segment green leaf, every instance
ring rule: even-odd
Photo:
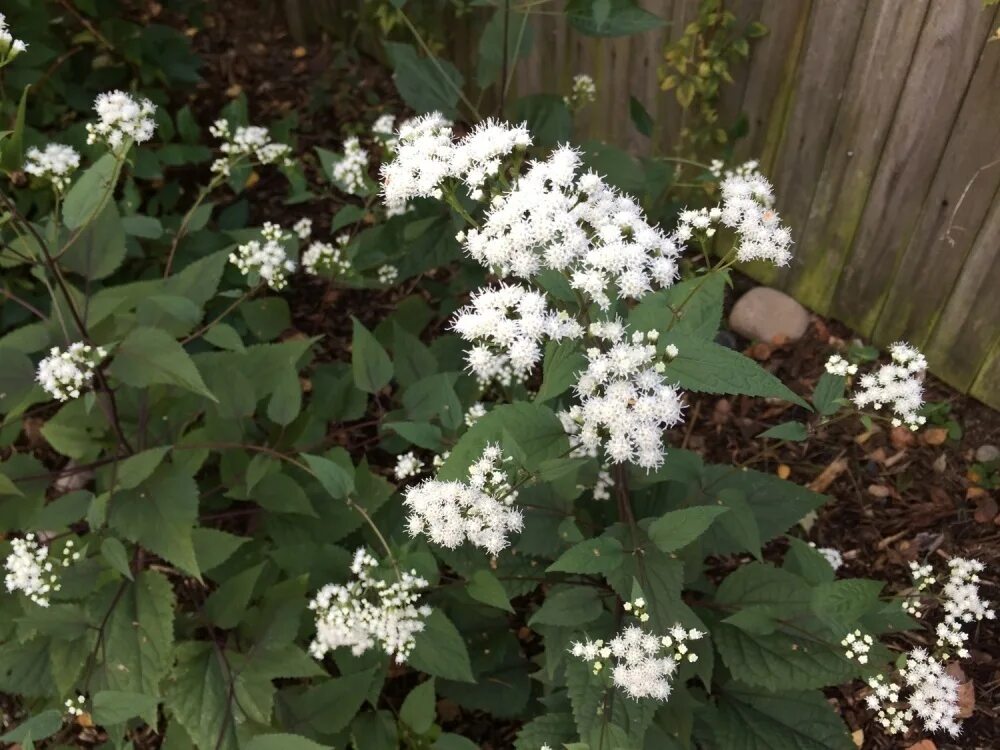
[[[664,552],[673,552],[686,546],[701,536],[721,514],[726,512],[729,508],[716,506],[696,506],[666,513],[652,522],[647,529],[647,533],[656,546]]]
[[[165,457],[170,450],[170,446],[160,446],[134,454],[121,462],[116,473],[117,486],[122,489],[131,489],[147,479],[162,463]]]
[[[233,714],[237,709],[230,706],[230,685],[223,661],[211,644],[203,642],[190,642],[179,645],[177,649],[177,662],[168,680],[165,693],[166,705],[175,719],[187,732],[198,748],[210,747],[219,750],[237,750]]]
[[[402,400],[408,416],[416,422],[438,417],[445,428],[456,429],[464,417],[461,403],[458,398],[454,386],[456,375],[452,373],[438,373],[421,379],[404,390]]]
[[[110,200],[81,230],[79,235],[61,257],[59,263],[67,269],[89,280],[99,280],[108,277],[120,267],[125,258],[126,252],[125,232],[116,205]]]
[[[121,541],[113,537],[109,537],[104,540],[101,545],[101,553],[104,558],[111,566],[114,569],[130,580],[135,580],[130,567],[127,552]]]
[[[619,694],[608,700],[608,692],[615,690],[609,687],[605,674],[594,675],[591,665],[577,659],[570,659],[566,666],[566,686],[580,739],[590,740],[594,734],[600,736],[602,729],[607,729],[607,725],[615,725],[625,731],[631,746],[641,747],[644,734],[651,723],[657,708],[657,702],[651,699],[634,700]]]
[[[723,394],[739,394],[764,397],[777,397],[809,409],[808,404],[752,359],[721,345],[677,332],[672,330],[667,337],[667,342],[676,345],[680,353],[666,365],[665,376],[685,389],[700,392]]]
[[[152,727],[156,727],[156,720],[158,701],[156,697],[128,691],[99,691],[93,697],[93,709],[92,714],[95,723],[104,726],[124,723],[135,717],[140,717]]]
[[[843,722],[822,693],[781,691],[769,694],[731,682],[720,693],[718,707],[711,725],[718,747],[728,750],[854,750],[855,746]]]
[[[424,630],[417,634],[415,646],[408,660],[409,665],[418,670],[437,677],[462,682],[475,682],[464,639],[455,626],[439,609],[435,608],[426,619]]]
[[[838,401],[844,397],[846,378],[840,375],[834,375],[830,373],[823,373],[817,382],[813,396],[813,404],[817,412],[823,416],[829,416],[835,414],[840,408]]]
[[[469,580],[466,590],[470,597],[482,603],[513,613],[514,611],[504,587],[494,574],[487,570],[483,569],[474,572]]]
[[[311,501],[297,481],[287,474],[278,472],[266,475],[256,484],[250,494],[253,500],[263,507],[273,512],[280,513],[289,513],[317,517],[316,511]]]
[[[504,33],[506,29],[506,58],[509,71],[516,61],[530,54],[534,30],[525,15],[509,8],[498,7],[486,24],[479,39],[476,75],[476,82],[481,89],[495,83],[504,85],[499,79],[504,67]]]
[[[189,475],[172,465],[163,465],[138,487],[117,493],[108,509],[108,523],[131,541],[139,543],[196,578],[200,573],[192,541],[192,529],[197,523],[199,492],[196,483]]]
[[[533,94],[518,98],[514,103],[513,120],[526,123],[536,145],[552,147],[569,140],[572,134],[573,117],[562,96],[551,94]]]
[[[629,96],[629,110],[632,123],[641,134],[647,137],[651,137],[653,131],[654,123],[652,118],[640,100],[633,96]]]
[[[788,537],[789,549],[785,556],[783,563],[783,568],[799,576],[812,585],[834,581],[836,573],[827,560],[815,547],[799,539],[792,537]]]
[[[156,384],[175,385],[218,402],[216,398],[207,388],[196,366],[182,346],[172,337],[157,328],[141,327],[133,330],[120,345],[109,369],[109,374],[127,384],[136,387],[145,387]]]
[[[564,11],[571,26],[584,35],[603,37],[628,36],[658,29],[666,25],[665,21],[657,16],[637,6],[633,0],[568,0]]]
[[[743,491],[733,488],[721,489],[717,494],[718,499],[730,512],[720,518],[715,528],[717,532],[729,538],[739,550],[749,552],[759,559],[761,558],[762,535],[753,511]]]
[[[309,467],[313,475],[320,483],[330,496],[336,499],[343,499],[354,490],[354,478],[342,467],[337,463],[325,457],[302,453],[301,457]]]
[[[122,593],[118,597],[119,584],[106,587],[95,597],[94,610],[98,615],[97,621],[108,612],[103,649],[96,652],[99,658],[95,671],[95,682],[98,689],[139,693],[151,696],[160,696],[160,681],[166,676],[173,662],[174,621],[175,603],[172,587],[167,579],[160,573],[146,570],[137,574],[134,582],[123,584]]]
[[[657,330],[662,336],[670,332],[692,336],[699,339],[712,340],[718,332],[722,317],[725,291],[729,277],[727,272],[716,271],[700,277],[682,281],[666,289],[646,295],[639,304],[629,312],[629,324],[632,329],[645,331]]]
[[[571,741],[577,737],[574,719],[569,713],[548,713],[536,717],[524,725],[518,733],[515,743],[515,750],[537,750],[544,744],[548,744],[555,748]]]
[[[479,746],[463,736],[452,733],[443,733],[437,739],[432,746],[432,750],[478,750]]]
[[[209,596],[204,605],[204,614],[213,623],[222,629],[232,629],[243,619],[257,582],[264,567],[262,563],[254,567],[236,574],[224,582]]]
[[[399,718],[404,723],[418,735],[422,735],[428,732],[432,726],[436,717],[435,683],[432,677],[411,690],[400,707]]]
[[[790,421],[776,425],[757,435],[758,438],[770,438],[788,441],[796,442],[805,441],[808,437],[808,429],[804,423],[797,421]]]
[[[400,384],[406,387],[438,371],[438,363],[433,353],[414,335],[394,320],[393,325],[393,360],[395,373]]]
[[[116,159],[112,154],[106,154],[84,171],[69,189],[64,200],[62,210],[63,222],[67,229],[73,230],[83,226],[94,218],[103,203],[110,200],[110,195],[113,189],[113,182],[118,170]]]
[[[245,750],[324,750],[332,746],[319,744],[302,736],[282,733],[258,735],[250,740],[245,746]]]
[[[382,42],[393,69],[393,80],[400,95],[406,103],[418,113],[441,111],[446,117],[453,118],[457,116],[457,105],[464,81],[463,76],[450,62],[435,57],[419,57],[413,45],[393,42]]]
[[[375,676],[375,670],[369,669],[322,682],[312,686],[286,703],[290,720],[287,725],[298,728],[303,727],[325,735],[337,733],[348,726],[365,700]]]
[[[285,330],[291,326],[291,315],[289,305],[282,297],[265,297],[260,299],[247,301],[240,305],[239,311],[251,333],[260,341],[270,341],[276,338]]]
[[[370,331],[357,319],[353,318],[352,364],[355,384],[358,388],[369,393],[376,393],[388,384],[393,374],[393,368],[391,360],[385,350]]]
[[[0,496],[19,496],[23,497],[24,493],[17,487],[13,480],[8,477],[4,474],[0,473]]]
[[[224,323],[216,323],[203,335],[203,339],[208,342],[221,349],[237,352],[241,352],[245,351],[245,347],[241,337],[232,326]]]
[[[385,428],[393,430],[410,443],[429,450],[443,451],[442,433],[441,428],[428,422],[391,422],[385,424]]]
[[[529,619],[528,625],[532,627],[539,625],[572,626],[581,626],[598,618],[603,610],[598,591],[591,586],[558,584],[550,589],[542,605]]]
[[[221,564],[227,559],[241,546],[250,540],[211,528],[198,527],[192,531],[192,540],[200,570],[209,571]]]
[[[539,404],[563,393],[576,382],[579,374],[586,366],[586,358],[577,343],[569,340],[559,342],[549,341],[546,347],[543,368],[543,381],[534,400]]]
[[[23,88],[15,118],[14,126],[8,137],[4,139],[0,151],[0,169],[8,173],[20,170],[23,166],[24,159],[23,138],[25,126],[26,106],[30,85]],[[45,739],[40,736],[33,736],[34,740]]]
[[[4,362],[0,370],[0,414],[7,414],[16,407],[33,390],[35,383],[35,369],[31,361],[26,354],[9,348],[0,348],[0,361]]]
[[[163,226],[158,218],[147,216],[134,214],[121,218],[122,225],[126,234],[145,239],[159,239],[163,233]]]
[[[51,709],[34,715],[21,722],[19,725],[0,736],[0,740],[12,744],[19,744],[25,749],[31,741],[41,741],[56,733],[63,726],[62,712]]]
[[[617,567],[621,564],[624,553],[622,544],[615,538],[608,536],[603,536],[594,539],[590,539],[579,542],[565,552],[551,565],[547,568],[547,572],[559,572],[587,574],[592,573],[604,573]]]
[[[883,581],[860,579],[842,579],[819,584],[813,589],[812,610],[820,618],[838,630],[845,631],[854,627],[864,615],[878,611],[883,606],[879,598],[884,585]]]
[[[397,750],[400,746],[396,719],[390,711],[382,709],[362,713],[356,717],[352,723],[350,732],[353,750]]]

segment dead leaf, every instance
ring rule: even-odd
[[[226,95],[230,98],[235,98],[239,96],[243,91],[242,87],[238,84],[233,84],[226,89]]]
[[[852,732],[852,738],[857,748],[862,748],[864,741],[864,733],[862,729],[859,729]]]
[[[757,342],[752,345],[749,350],[749,355],[754,359],[758,361],[766,361],[771,358],[772,348],[768,344],[761,342]]]
[[[980,523],[989,523],[995,519],[1000,510],[996,501],[990,495],[984,495],[975,500],[976,506],[974,514],[975,520]]]
[[[961,666],[958,662],[951,662],[944,671],[958,682],[958,711],[957,716],[960,718],[968,718],[972,716],[974,712],[975,700],[975,694],[974,683],[965,673]]]
[[[776,473],[781,479],[786,480],[790,476],[791,472],[791,468],[786,464],[782,464],[777,467]]]
[[[848,468],[848,460],[840,456],[832,462],[808,485],[808,489],[818,493],[824,493],[837,477],[838,477]]]
[[[987,491],[981,487],[969,487],[966,491],[966,498],[970,500],[976,500],[986,495]]]
[[[250,174],[247,179],[244,187],[247,189],[254,187],[260,180],[260,175],[256,170],[252,170]]]
[[[891,488],[882,485],[872,484],[867,488],[867,492],[874,497],[883,498],[889,497],[893,494]]]
[[[947,468],[947,453],[942,452],[938,457],[932,464],[932,468],[935,472],[940,473],[944,473]]]
[[[916,743],[905,748],[905,750],[937,750],[936,744],[932,741],[928,739],[923,739]]]
[[[892,428],[890,432],[890,440],[893,447],[898,450],[913,445],[916,441],[913,431],[906,427],[900,426]]]
[[[89,728],[94,726],[92,718],[90,714],[86,712],[76,715],[76,722],[82,727]]]
[[[932,446],[942,445],[948,439],[948,430],[945,428],[939,427],[935,427],[924,430],[921,434],[921,436],[925,444]]]

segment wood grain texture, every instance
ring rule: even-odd
[[[868,5],[830,142],[805,225],[792,228],[796,241],[794,257],[783,287],[805,304],[824,314],[828,313],[835,290],[835,283],[850,249],[886,139],[928,5],[928,0],[887,0]]]
[[[872,333],[887,295],[887,284],[909,240],[975,67],[992,26],[995,9],[984,10],[980,4],[945,0],[933,0],[912,60],[887,141],[877,167],[861,221],[853,239],[853,246],[839,280],[831,309],[832,315],[846,322],[867,337]],[[928,117],[929,107],[934,117]]]

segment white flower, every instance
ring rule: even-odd
[[[583,335],[583,328],[565,313],[549,310],[543,294],[518,286],[501,285],[495,288],[483,288],[474,293],[470,304],[457,312],[452,325],[460,337],[475,345],[467,352],[468,367],[481,383],[514,379],[523,380],[541,359],[543,342],[547,340],[577,339]]]
[[[388,142],[393,138],[394,132],[395,116],[389,113],[384,113],[378,117],[372,126],[372,132],[375,136],[380,138],[384,141]]]
[[[287,284],[288,276],[296,269],[296,263],[288,257],[285,244],[292,236],[271,222],[266,222],[262,230],[263,241],[254,240],[239,246],[236,251],[230,254],[229,259],[245,277],[256,273],[271,289],[282,290]]]
[[[564,97],[564,101],[570,109],[577,110],[595,101],[597,92],[596,86],[592,77],[586,74],[578,74],[573,77],[571,93]]]
[[[399,273],[398,267],[391,264],[384,264],[377,269],[377,278],[380,284],[391,285],[398,279]]]
[[[824,558],[834,571],[838,570],[843,564],[843,556],[837,549],[826,547],[820,548],[810,542],[810,546],[814,547],[819,554]]]
[[[356,657],[377,645],[398,663],[404,663],[415,645],[415,636],[424,629],[424,621],[432,610],[426,605],[418,605],[419,590],[428,586],[428,582],[417,575],[415,570],[403,572],[395,582],[389,583],[371,575],[378,562],[362,547],[355,554],[350,571],[357,577],[346,584],[326,584],[309,604],[309,608],[316,612],[316,636],[309,648],[311,655],[318,660],[341,646],[349,646]]]
[[[858,366],[849,362],[840,355],[834,353],[825,364],[825,369],[829,374],[842,376],[855,375],[858,370]]]
[[[39,544],[33,533],[27,533],[24,538],[16,538],[11,540],[12,551],[8,556],[5,563],[6,575],[5,582],[8,592],[13,593],[19,591],[28,596],[31,601],[42,607],[49,607],[49,594],[61,590],[59,571],[80,559],[81,554],[73,549],[75,544],[69,539],[65,544],[60,558],[49,558],[49,547]]]
[[[353,136],[344,141],[343,155],[332,167],[332,179],[347,192],[354,194],[360,194],[364,192],[368,166],[368,152],[361,147],[358,137]]]
[[[890,348],[892,362],[881,366],[871,373],[863,375],[859,380],[859,387],[852,397],[857,408],[871,407],[877,411],[887,404],[894,413],[893,426],[905,424],[914,430],[926,422],[926,417],[917,414],[923,403],[922,377],[927,365],[926,359],[914,348],[904,343],[895,343]]]
[[[337,240],[339,246],[336,247],[329,243],[313,241],[304,252],[301,259],[303,270],[312,275],[318,275],[322,273],[332,273],[336,275],[347,275],[351,269],[351,264],[343,249],[349,239],[348,235],[341,235]]]
[[[149,100],[144,98],[136,99],[122,91],[116,90],[98,95],[94,106],[98,116],[98,123],[87,123],[86,127],[88,134],[87,143],[92,144],[102,140],[116,152],[123,146],[128,147],[131,142],[142,143],[149,140],[154,133],[155,125],[153,118],[156,108]]]
[[[873,644],[874,640],[870,634],[863,634],[861,630],[856,630],[849,633],[842,639],[841,644],[845,649],[845,656],[849,659],[856,661],[863,666],[868,663],[868,655]]]
[[[513,505],[517,492],[512,489],[503,466],[505,460],[498,446],[488,444],[483,454],[469,469],[468,482],[429,480],[407,489],[403,502],[408,511],[408,530],[411,536],[426,534],[432,542],[449,549],[457,548],[466,541],[496,556],[509,544],[508,535],[520,531],[524,525],[521,511]]]
[[[381,166],[382,190],[386,206],[391,209],[404,206],[408,201],[418,197],[441,197],[440,184],[450,173],[450,162],[453,148],[451,122],[437,112],[404,121],[398,129],[394,146],[395,158]]]
[[[34,147],[27,149],[24,170],[28,174],[51,182],[56,190],[60,192],[64,191],[69,184],[69,177],[80,165],[80,155],[76,150],[69,146],[57,143],[48,143],[42,151]]]
[[[487,413],[487,408],[482,402],[475,402],[468,410],[465,415],[464,420],[465,424],[470,427]]]
[[[79,717],[85,713],[85,705],[86,701],[85,696],[79,694],[75,700],[71,699],[67,699],[64,704],[66,708],[66,714],[72,717]]]
[[[595,346],[586,351],[588,367],[579,377],[575,388],[580,401],[579,409],[573,413],[578,426],[576,437],[585,449],[592,450],[602,447],[610,463],[630,462],[648,470],[657,469],[664,461],[665,451],[662,439],[663,430],[681,421],[683,407],[678,391],[667,383],[658,365],[655,345],[648,343],[643,332],[636,332],[630,340],[625,338],[624,328],[620,322],[591,324],[591,334],[607,341],[607,350]]]
[[[397,461],[394,472],[396,479],[401,481],[410,477],[415,476],[423,470],[424,466],[424,462],[415,456],[412,451],[405,454],[402,454],[397,457]]]
[[[303,217],[293,224],[292,229],[293,233],[301,240],[305,241],[311,236],[313,229],[313,223],[311,219],[307,217]]]
[[[267,128],[259,126],[237,126],[234,131],[228,120],[218,118],[209,129],[212,136],[223,141],[219,148],[225,157],[216,160],[212,165],[211,171],[228,177],[234,164],[244,157],[263,165],[280,163],[286,166],[292,166],[291,149],[289,145],[272,141],[271,136]]]
[[[97,364],[108,355],[103,347],[93,347],[82,342],[77,342],[70,345],[65,351],[56,346],[50,349],[49,355],[39,362],[36,378],[39,383],[48,394],[60,401],[65,401],[79,397],[83,389],[90,385]]]
[[[0,13],[0,67],[7,65],[16,57],[27,49],[27,44],[21,40],[15,39],[12,35],[6,22],[5,14]]]
[[[449,172],[453,176],[461,178],[469,189],[471,197],[477,200],[483,197],[483,189],[487,180],[496,176],[501,170],[503,158],[516,150],[527,148],[533,142],[525,124],[514,126],[490,118],[480,123],[467,135],[458,141],[453,147]]]

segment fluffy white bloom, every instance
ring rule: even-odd
[[[336,275],[344,275],[350,272],[351,268],[350,260],[346,256],[344,249],[349,241],[349,236],[345,234],[337,238],[337,247],[329,243],[313,241],[304,252],[301,259],[303,270],[312,275],[317,275],[323,273],[332,273]]]
[[[510,373],[517,379],[523,379],[541,359],[544,340],[576,339],[583,335],[582,327],[565,313],[549,310],[543,294],[518,286],[501,285],[495,288],[482,288],[474,294],[469,305],[459,310],[454,318],[453,327],[460,337],[474,344],[467,352],[468,367],[482,384],[503,379]]]
[[[38,178],[50,181],[58,192],[62,192],[68,187],[70,175],[80,166],[80,155],[76,150],[69,146],[57,143],[48,143],[43,150],[34,147],[27,149],[24,167],[25,172]]]
[[[523,525],[522,512],[513,505],[517,494],[512,488],[502,464],[506,461],[497,445],[488,445],[483,454],[469,469],[468,482],[429,480],[407,489],[403,502],[408,511],[408,530],[411,536],[425,534],[434,543],[450,549],[456,548],[467,541],[495,556],[509,545],[508,535],[520,531]]]
[[[470,196],[475,200],[481,200],[484,196],[484,186],[487,179],[495,177],[501,171],[503,158],[519,149],[524,149],[531,145],[532,141],[530,134],[524,124],[513,126],[490,118],[485,121],[477,124],[473,130],[455,144],[451,155],[450,174],[463,180],[470,192]]]
[[[968,624],[978,621],[995,619],[996,614],[990,602],[981,597],[979,587],[980,579],[979,574],[984,569],[984,565],[976,559],[954,558],[949,561],[949,576],[943,587],[940,597],[944,615],[943,621],[936,628],[938,648],[947,651],[952,651],[962,658],[968,658],[970,654],[965,646],[969,635],[962,629]]]
[[[108,355],[103,347],[93,347],[82,342],[72,343],[65,351],[57,347],[51,348],[48,356],[39,362],[36,377],[37,381],[48,394],[60,401],[65,401],[79,397],[83,389],[91,383],[94,371],[98,363]]]
[[[401,481],[410,477],[415,476],[423,470],[425,464],[412,451],[398,456],[394,472],[396,479]]]
[[[555,150],[546,161],[533,162],[510,191],[494,199],[480,229],[470,229],[464,236],[464,248],[470,256],[502,277],[532,278],[547,268],[558,271],[568,277],[571,286],[605,309],[614,297],[639,299],[655,287],[668,287],[677,279],[677,245],[656,228],[649,225],[636,201],[617,192],[593,173],[579,175],[580,155],[568,146]]]
[[[389,264],[384,264],[377,269],[377,278],[380,284],[389,285],[395,283],[399,276],[399,270],[395,265]]]
[[[316,614],[316,636],[309,648],[311,655],[318,660],[341,646],[350,647],[353,654],[358,656],[377,645],[398,663],[404,663],[414,646],[415,635],[424,629],[424,621],[431,611],[427,605],[418,605],[420,589],[427,587],[428,582],[417,575],[415,570],[402,573],[396,582],[389,583],[372,575],[378,561],[362,548],[356,551],[350,570],[356,577],[346,584],[326,584],[308,605]]]
[[[8,64],[16,57],[27,49],[27,44],[21,40],[15,39],[11,33],[6,21],[5,15],[0,12],[0,67]]]
[[[603,446],[605,455],[611,463],[630,462],[648,470],[656,469],[663,463],[665,452],[662,439],[663,430],[681,421],[683,407],[678,391],[666,382],[663,374],[664,366],[657,358],[656,348],[641,331],[633,333],[630,340],[625,337],[623,324],[615,322],[591,324],[591,334],[606,341],[607,348],[591,347],[586,353],[588,365],[574,386],[581,403],[574,416],[580,426],[576,438],[589,451]]]
[[[378,117],[372,126],[372,133],[377,137],[388,143],[394,136],[395,116],[389,113],[384,113]]]
[[[672,682],[678,663],[685,660],[693,662],[698,658],[690,649],[688,642],[702,638],[703,634],[695,629],[688,630],[676,624],[667,635],[659,637],[635,625],[628,625],[607,644],[600,640],[594,641],[574,642],[569,650],[572,655],[592,664],[595,674],[604,670],[606,661],[613,657],[615,661],[611,670],[613,684],[635,700],[645,698],[666,701],[671,693]]]
[[[293,224],[292,230],[297,237],[301,240],[307,240],[312,235],[313,227],[313,223],[311,219],[307,217],[303,217]]]
[[[858,389],[853,396],[853,400],[858,409],[870,406],[877,411],[888,405],[894,413],[893,426],[905,424],[914,430],[926,422],[926,418],[917,413],[923,404],[922,376],[927,366],[926,360],[918,350],[904,343],[895,343],[890,348],[892,361],[871,373],[861,376],[858,383]]]
[[[8,592],[13,593],[19,591],[28,596],[31,601],[42,607],[49,607],[49,594],[60,590],[59,573],[60,569],[68,567],[81,557],[80,553],[73,550],[74,544],[72,540],[66,541],[61,557],[53,559],[49,555],[49,547],[39,544],[33,533],[27,533],[24,538],[11,539],[12,552],[8,556],[5,563],[6,574],[5,582]]]
[[[814,547],[819,554],[824,558],[834,571],[838,570],[843,564],[843,556],[837,549],[826,547],[820,548],[810,542],[810,546]]]
[[[465,415],[464,420],[465,424],[470,428],[477,421],[487,413],[487,408],[482,402],[475,402],[468,410]]]
[[[344,140],[343,155],[332,167],[332,177],[334,181],[348,192],[354,194],[360,194],[364,192],[368,166],[368,153],[361,145],[358,137],[353,136]]]
[[[106,143],[116,152],[123,145],[128,146],[130,142],[143,143],[151,138],[155,129],[153,117],[157,108],[148,99],[142,98],[136,99],[122,91],[116,90],[98,95],[94,104],[98,117],[98,123],[86,123],[88,145],[101,141]]]
[[[291,149],[289,145],[272,141],[271,136],[267,128],[260,126],[236,126],[235,131],[226,119],[218,119],[209,129],[212,136],[223,141],[219,148],[225,156],[212,163],[211,171],[228,177],[234,164],[244,157],[264,165],[280,163],[286,166],[292,166]]]
[[[387,207],[391,209],[405,206],[408,201],[418,197],[441,197],[440,183],[450,174],[450,164],[453,147],[451,122],[437,112],[404,121],[397,132],[394,146],[395,158],[380,167],[384,200]]]
[[[842,376],[855,375],[858,371],[858,366],[849,362],[840,355],[834,353],[825,364],[825,369],[829,374]]]
[[[845,656],[849,659],[856,661],[862,665],[868,664],[868,655],[873,644],[874,640],[870,634],[865,634],[860,630],[856,630],[848,633],[840,643],[845,649]]]
[[[287,284],[288,277],[296,268],[296,262],[288,257],[285,244],[292,236],[273,223],[266,222],[262,230],[263,241],[254,240],[239,246],[236,251],[230,254],[229,259],[240,271],[244,275],[257,274],[271,289],[282,290]]]
[[[596,86],[592,77],[586,74],[578,74],[573,77],[571,93],[564,97],[564,101],[570,109],[577,110],[595,101],[597,92]]]

